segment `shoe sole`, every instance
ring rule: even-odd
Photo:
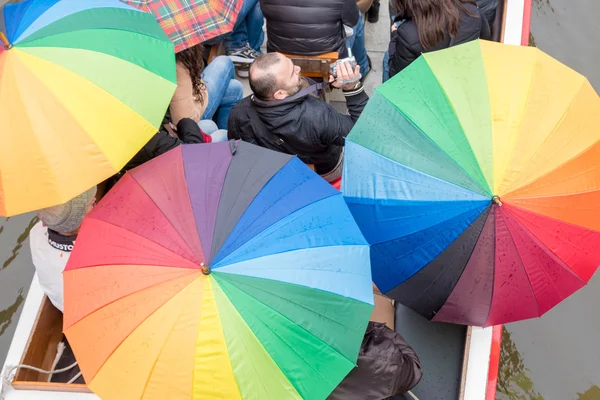
[[[241,70],[239,69],[236,71],[238,76],[242,78],[248,78],[249,76],[249,71],[247,70]]]
[[[245,58],[240,56],[231,55],[227,57],[229,57],[233,63],[242,64],[249,64],[253,63],[254,59]]]

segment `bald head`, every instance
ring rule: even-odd
[[[300,72],[300,68],[294,65],[290,59],[279,53],[269,53],[258,56],[250,66],[249,75],[249,82],[251,89],[256,97],[264,100],[279,99],[283,99],[298,92],[301,85]]]

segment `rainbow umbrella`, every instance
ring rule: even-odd
[[[152,16],[115,0],[27,0],[0,8],[0,52],[0,179],[0,216],[12,215],[63,203],[118,172],[158,129],[176,86],[174,52],[172,44]]]
[[[371,259],[374,281],[380,290],[432,320],[483,326],[499,324],[540,316],[586,284],[600,261],[600,99],[586,79],[535,48],[510,46],[484,41],[475,41],[445,50],[424,54],[399,75],[377,89],[346,142],[343,190],[350,208],[368,242],[372,244]]]
[[[127,173],[85,220],[64,274],[65,286],[64,329],[89,387],[103,399],[325,399],[354,366],[373,305],[368,246],[340,194],[295,157],[241,142],[183,145]]]
[[[175,51],[179,52],[195,45],[228,33],[232,31],[244,0],[121,0],[124,2],[145,11],[153,13],[156,19],[175,45]]]

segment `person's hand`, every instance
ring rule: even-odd
[[[398,25],[397,27],[396,23],[395,23],[391,25],[391,32],[393,32],[397,30],[398,29]]]
[[[352,80],[360,75],[360,66],[356,65],[353,72],[352,67],[350,62],[345,62],[336,66],[336,70],[337,80],[330,74],[330,81],[333,87],[338,88],[345,90],[351,90],[356,86],[356,82],[352,83],[348,85],[343,85],[338,81],[345,81]]]

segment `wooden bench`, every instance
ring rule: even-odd
[[[325,53],[325,54],[310,56],[305,56],[289,54],[283,54],[287,57],[291,59],[293,63],[301,68],[301,75],[305,77],[324,79],[325,82],[329,80],[331,64],[335,63],[339,58],[339,54],[336,52]],[[329,102],[329,97],[327,93],[322,92],[321,96],[324,101]]]

